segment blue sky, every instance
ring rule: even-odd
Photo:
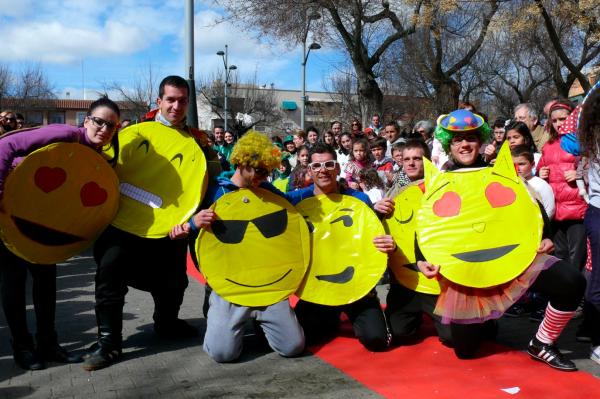
[[[82,98],[84,80],[88,99],[108,83],[115,82],[127,87],[151,65],[158,78],[171,74],[184,75],[185,59],[183,36],[184,30],[184,0],[0,0],[0,35],[3,39],[2,63],[15,70],[32,63],[40,63],[55,88],[56,95],[62,99],[68,91],[71,98]],[[239,81],[246,81],[257,73],[258,84],[275,84],[275,88],[301,89],[301,45],[290,46],[271,40],[267,42],[229,22],[215,24],[222,12],[213,6],[211,1],[195,1],[195,56],[196,80],[210,76],[223,67],[222,60],[215,53],[229,44],[229,63],[238,66]],[[307,69],[307,90],[323,90],[323,79],[343,63],[341,51],[325,47],[311,53]]]

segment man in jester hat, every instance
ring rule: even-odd
[[[435,135],[451,158],[453,165],[447,173],[439,173],[430,163],[426,163],[425,192],[417,218],[417,245],[415,249],[418,269],[427,277],[440,279],[441,292],[434,312],[442,317],[442,322],[450,325],[453,347],[458,358],[473,358],[492,321],[498,318],[530,288],[547,296],[550,300],[543,320],[528,346],[529,356],[562,371],[576,371],[576,365],[564,356],[554,344],[579,304],[585,288],[585,279],[567,263],[547,255],[553,251],[553,242],[547,237],[540,204],[527,195],[526,187],[517,175],[507,146],[501,150],[493,168],[487,167],[480,155],[481,145],[489,139],[490,129],[481,116],[466,110],[458,110],[439,117]]]

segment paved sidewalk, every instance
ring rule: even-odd
[[[279,398],[283,397],[356,398],[376,398],[378,395],[315,356],[309,355],[293,359],[285,359],[271,352],[253,337],[248,337],[241,361],[233,364],[216,364],[201,350],[201,338],[176,342],[162,341],[154,335],[152,328],[153,301],[148,293],[130,289],[124,311],[124,356],[122,361],[106,369],[90,373],[83,370],[79,364],[69,365],[50,364],[47,370],[32,372],[23,371],[14,365],[9,343],[9,335],[4,318],[0,314],[0,398],[150,398],[154,397],[197,398]],[[60,340],[68,350],[81,351],[94,341],[96,332],[93,297],[95,264],[89,255],[76,258],[58,268],[57,328]],[[501,320],[499,342],[523,350],[537,327],[525,318]],[[581,369],[600,377],[600,367],[588,359],[589,345],[575,342],[574,331],[577,323],[571,323],[559,345],[568,351]],[[202,286],[191,279],[180,316],[204,332],[206,323],[200,314],[204,295]],[[30,326],[34,326],[33,309],[29,306]],[[386,287],[380,287],[380,297],[385,298]]]

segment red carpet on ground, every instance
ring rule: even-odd
[[[471,360],[458,360],[452,350],[442,345],[435,336],[426,337],[423,341],[411,346],[399,347],[384,353],[373,353],[366,350],[352,335],[351,327],[347,324],[343,328],[341,336],[322,346],[309,348],[315,355],[384,397],[408,399],[415,398],[465,399],[512,398],[530,399],[550,398],[554,399],[565,398],[571,399],[600,397],[600,380],[589,374],[582,372],[567,373],[554,370],[547,366],[531,359],[527,354],[493,343],[486,343],[482,349],[482,357]],[[188,274],[203,284],[204,280],[188,256]],[[433,327],[430,322],[424,329],[431,331]]]

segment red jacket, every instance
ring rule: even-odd
[[[575,181],[568,183],[564,177],[564,172],[570,170],[576,170],[579,162],[579,158],[572,155],[563,150],[560,146],[560,139],[548,141],[542,149],[542,156],[539,161],[537,167],[538,170],[545,166],[549,167],[550,171],[548,182],[552,188],[555,198],[556,209],[554,219],[558,221],[567,220],[582,220],[588,205],[580,195]]]

